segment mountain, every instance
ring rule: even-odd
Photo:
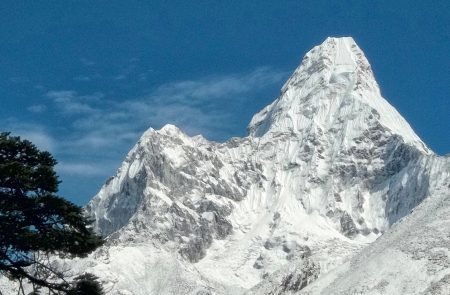
[[[405,120],[381,95],[369,63],[361,50],[352,38],[329,38],[309,51],[282,89],[279,97],[253,117],[248,127],[249,135],[243,138],[233,138],[223,143],[211,142],[201,136],[190,137],[173,125],[167,125],[160,130],[148,129],[128,154],[115,176],[108,181],[86,207],[87,214],[94,219],[96,231],[108,237],[108,243],[85,260],[59,261],[70,272],[90,271],[100,276],[109,294],[135,295],[156,294],[280,294],[310,289],[307,294],[327,294],[327,283],[339,283],[364,273],[352,273],[354,264],[362,270],[366,263],[377,263],[374,257],[387,260],[403,246],[413,249],[420,240],[414,240],[410,233],[416,232],[431,238],[428,228],[445,224],[427,218],[427,225],[411,211],[424,200],[448,198],[450,171],[449,159],[435,155],[420,139]],[[378,276],[372,266],[365,273]],[[390,254],[382,250],[397,248]],[[416,277],[425,277],[425,273],[415,273]],[[353,286],[350,280],[342,289]],[[427,274],[427,281],[437,278]],[[435,253],[449,254],[443,250]],[[421,212],[429,207],[421,206]]]

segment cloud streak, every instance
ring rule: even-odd
[[[63,90],[59,91],[53,90],[46,93],[45,96],[53,101],[59,109],[63,111],[66,114],[86,114],[95,113],[97,110],[90,104],[93,102],[97,102],[103,98],[105,94],[98,92],[88,95],[78,95],[76,91],[70,90]]]
[[[83,148],[98,149],[136,139],[144,131],[150,127],[158,128],[165,124],[170,123],[178,125],[184,131],[192,135],[199,133],[209,136],[226,131],[227,125],[233,124],[233,109],[226,109],[231,105],[240,106],[250,99],[255,99],[254,94],[260,92],[268,87],[281,82],[285,78],[287,73],[264,67],[247,73],[223,75],[216,75],[193,80],[175,81],[158,86],[147,95],[136,98],[125,99],[118,102],[107,100],[102,93],[96,93],[89,95],[81,95],[72,90],[50,91],[46,94],[63,114],[77,115],[72,121],[71,126],[73,133],[68,145],[78,149]]]
[[[13,136],[19,136],[30,141],[38,147],[39,149],[44,150],[51,152],[56,152],[57,148],[57,141],[47,132],[45,127],[40,125],[34,124],[25,123],[12,119],[10,119],[5,122],[6,130],[9,130]]]
[[[175,124],[190,135],[202,134],[208,137],[225,137],[235,125],[235,112],[270,87],[281,83],[287,76],[287,72],[261,67],[249,72],[224,75],[216,75],[195,79],[169,82],[156,87],[145,95],[119,100],[110,98],[100,92],[82,94],[74,90],[52,90],[45,93],[43,97],[49,101],[46,105],[29,106],[28,110],[35,113],[52,111],[63,122],[62,126],[55,126],[52,133],[56,138],[51,137],[48,132],[43,132],[44,128],[36,126],[22,126],[20,132],[42,148],[52,151],[61,162],[58,166],[58,171],[67,175],[87,176],[110,175],[112,167],[117,167],[125,154],[132,146],[143,132],[150,127],[157,129],[168,123]]]
[[[33,113],[42,113],[46,111],[47,110],[47,106],[45,105],[32,105],[27,108],[27,110]]]
[[[248,73],[224,75],[217,75],[195,80],[176,81],[159,86],[149,95],[141,99],[124,101],[121,105],[121,109],[126,109],[128,113],[132,113],[152,125],[160,126],[164,123],[174,123],[190,134],[199,133],[210,135],[222,132],[226,124],[233,124],[232,121],[225,122],[231,119],[235,110],[229,107],[241,107],[250,100],[255,99],[254,95],[280,82],[287,77],[287,72],[274,70],[266,67],[262,67]]]
[[[59,173],[64,174],[72,175],[91,176],[99,176],[104,175],[104,167],[100,165],[91,164],[83,163],[69,163],[64,162],[57,164],[56,169]]]
[[[286,72],[274,71],[266,67],[261,67],[249,73],[208,77],[203,79],[174,82],[162,85],[156,90],[155,95],[164,98],[174,99],[178,101],[188,98],[196,100],[208,100],[221,98],[236,99],[238,95],[245,93],[257,91],[282,80],[286,76]]]
[[[49,90],[43,87],[37,88],[42,94],[42,102],[26,107],[28,113],[18,112],[14,118],[0,118],[0,122],[4,129],[30,140],[41,149],[50,151],[59,162],[55,169],[63,182],[62,189],[68,189],[68,195],[87,194],[94,194],[85,187],[98,185],[114,173],[127,153],[145,131],[151,127],[158,129],[169,123],[176,125],[189,135],[201,134],[210,139],[221,141],[237,134],[231,133],[240,128],[244,129],[248,115],[242,116],[243,110],[251,106],[257,105],[256,100],[267,95],[268,90],[281,87],[281,82],[287,77],[287,72],[262,67],[245,73],[215,75],[193,79],[173,81],[159,85],[138,96],[121,98],[114,96],[114,92],[84,92],[80,89],[57,89]],[[86,59],[85,66],[96,66]],[[137,74],[136,80],[143,78]]]

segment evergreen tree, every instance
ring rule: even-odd
[[[101,286],[98,282],[96,276],[88,273],[87,274],[81,275],[75,278],[75,287],[67,294],[71,295],[75,295],[96,294],[103,294],[103,290]]]
[[[39,150],[29,141],[12,136],[8,133],[0,133],[0,273],[20,283],[20,290],[25,294],[22,282],[26,281],[33,287],[33,294],[38,294],[40,288],[47,288],[51,294],[103,294],[95,276],[85,275],[73,281],[68,281],[63,272],[49,262],[51,257],[69,258],[84,257],[103,244],[103,239],[94,234],[90,226],[91,222],[84,217],[82,208],[68,201],[57,195],[59,181],[54,169],[57,162],[48,152]],[[89,289],[98,291],[94,292],[82,293],[85,288],[95,285],[100,288]]]

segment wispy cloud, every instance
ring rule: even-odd
[[[57,140],[38,129],[21,129],[22,134],[26,134],[33,141],[51,151],[56,151],[61,163],[58,167],[60,173],[78,175],[107,175],[113,171],[105,171],[106,167],[115,167],[120,163],[121,159],[144,131],[150,127],[159,128],[168,123],[175,124],[190,135],[202,134],[208,137],[219,134],[226,134],[233,127],[236,108],[240,108],[266,89],[280,83],[286,76],[287,72],[266,68],[259,68],[246,73],[215,75],[197,79],[169,82],[154,88],[146,95],[119,100],[111,99],[101,92],[86,94],[73,90],[51,90],[44,95],[49,101],[49,108],[68,123],[55,132]],[[29,107],[29,111],[41,111],[41,107],[37,105]]]
[[[26,121],[22,118],[0,118],[0,123],[5,129],[32,141],[41,149],[50,151],[59,162],[56,169],[64,184],[80,181],[86,183],[99,182],[113,174],[126,154],[145,130],[151,127],[158,129],[168,123],[174,124],[190,135],[202,134],[207,138],[221,140],[230,136],[238,128],[246,128],[242,125],[242,116],[238,114],[247,107],[255,105],[255,100],[262,96],[267,96],[266,91],[278,87],[287,76],[287,72],[266,68],[258,68],[250,72],[215,75],[193,79],[168,82],[148,90],[146,94],[133,97],[117,98],[101,92],[84,92],[79,89],[49,89],[39,85],[39,90],[43,95],[43,101],[30,106],[26,109],[34,114],[30,119],[39,121]],[[147,72],[139,75],[133,72],[127,78],[133,77],[143,82],[147,77]],[[86,66],[95,66],[89,60],[82,62]],[[78,193],[73,187],[71,194]]]
[[[123,74],[118,74],[120,75],[115,76],[113,79],[117,81],[124,80],[127,78],[127,75]]]
[[[29,78],[22,76],[18,76],[16,77],[12,77],[7,80],[9,82],[15,84],[25,84],[29,82],[30,82]]]
[[[104,175],[105,171],[105,167],[103,165],[99,165],[83,163],[69,163],[63,162],[58,164],[56,167],[57,171],[62,174],[92,176]]]
[[[14,136],[19,136],[30,141],[36,145],[39,149],[48,151],[54,153],[57,149],[57,142],[48,132],[45,127],[41,125],[35,124],[24,123],[19,121],[10,119],[3,123],[5,127],[6,125],[6,130],[10,131]]]
[[[45,132],[38,131],[34,130],[30,130],[28,131],[18,131],[17,134],[18,134],[34,143],[36,146],[43,150],[46,150],[51,152],[55,150],[56,144],[54,138]]]
[[[125,65],[125,66],[120,69],[119,74],[118,74],[113,77],[113,81],[114,80],[118,81],[127,79],[130,75],[136,71],[136,66],[137,68],[136,62],[138,62],[138,60],[137,58],[133,58],[127,61],[129,62]]]
[[[80,61],[82,65],[87,66],[87,67],[92,66],[96,64],[95,62],[86,58],[80,58]]]
[[[261,67],[249,73],[207,77],[202,79],[196,80],[181,81],[164,84],[157,89],[154,94],[161,99],[168,100],[166,99],[175,100],[182,103],[187,103],[200,100],[202,101],[220,98],[226,98],[231,100],[236,99],[243,99],[238,95],[251,92],[255,92],[280,81],[286,76],[286,72],[276,71],[266,67]]]
[[[46,93],[45,97],[52,99],[57,106],[62,111],[67,114],[84,114],[95,113],[96,109],[91,105],[92,102],[96,102],[103,98],[105,94],[98,92],[93,94],[87,95],[78,95],[76,91],[70,90],[53,90]]]
[[[32,105],[27,108],[27,110],[33,113],[41,113],[46,111],[47,110],[47,106],[45,105]]]
[[[78,81],[87,82],[92,80],[89,76],[85,76],[81,75],[79,76],[77,76],[73,78],[73,80]]]

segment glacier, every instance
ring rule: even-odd
[[[449,286],[449,224],[448,205],[450,186],[450,160],[432,152],[396,110],[382,96],[369,63],[362,51],[351,37],[328,38],[307,53],[298,67],[282,88],[278,99],[254,115],[248,127],[248,137],[233,138],[223,143],[209,141],[200,135],[191,137],[175,126],[166,124],[161,130],[148,129],[128,154],[115,176],[111,177],[86,207],[87,215],[95,220],[95,231],[107,237],[107,243],[87,258],[58,262],[71,273],[91,272],[99,276],[108,294],[136,295],[161,294],[286,294],[301,292],[306,294],[421,294],[433,286]],[[433,245],[436,252],[425,250],[421,238],[433,240],[433,226],[439,227],[444,237]],[[424,271],[428,257],[441,257],[433,271]]]

